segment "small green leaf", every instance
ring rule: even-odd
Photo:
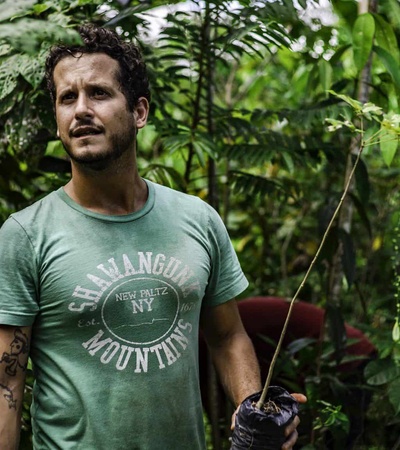
[[[400,333],[399,320],[397,317],[392,331],[392,338],[394,342],[398,342],[400,339]]]
[[[48,3],[43,3],[45,4],[35,4],[33,7],[33,9],[34,13],[39,15],[45,11],[46,11],[52,6]]]
[[[387,166],[390,167],[396,153],[398,145],[398,134],[386,128],[381,127],[380,134],[380,148],[382,155],[384,161]]]
[[[382,108],[370,102],[363,104],[362,111],[362,113],[368,120],[375,119],[377,120],[377,116],[381,116],[383,113]]]
[[[362,103],[348,96],[343,94],[339,94],[332,90],[328,90],[329,93],[341,99],[347,103],[358,113],[362,111],[362,107],[363,107]]]
[[[375,23],[373,15],[369,13],[364,13],[366,14],[359,15],[354,23],[352,35],[353,37],[353,48],[354,62],[357,69],[361,71],[367,62],[372,50],[374,36],[375,30]]]
[[[54,141],[49,141],[47,144],[46,150],[45,154],[55,156],[64,155],[65,151],[62,143],[59,139]]]
[[[400,115],[392,112],[386,113],[381,123],[382,127],[398,135],[400,134]]]
[[[298,352],[304,348],[308,347],[315,344],[318,340],[314,338],[301,338],[294,341],[292,341],[287,347],[287,351],[291,354],[293,355]]]

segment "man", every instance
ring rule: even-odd
[[[26,337],[34,366],[35,384],[33,392],[32,422],[34,449],[133,450],[204,449],[205,445],[198,375],[197,337],[200,323],[225,390],[236,405],[251,393],[260,390],[259,372],[251,343],[243,328],[234,299],[247,285],[223,224],[213,209],[199,199],[179,193],[139,178],[136,160],[136,133],[146,125],[150,96],[145,66],[137,47],[122,41],[110,30],[87,26],[79,28],[84,44],[74,47],[59,46],[52,49],[46,64],[48,86],[54,103],[58,134],[71,160],[73,176],[67,185],[7,219],[0,233],[0,250],[2,295],[0,306],[0,354],[6,354],[17,335]],[[0,449],[7,450],[17,449],[27,353],[19,357],[15,373],[5,370],[10,365],[0,363],[0,386],[9,400],[0,402]],[[296,439],[297,418],[286,430],[288,437],[285,448],[291,448]]]

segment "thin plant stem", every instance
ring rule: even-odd
[[[343,193],[337,206],[325,231],[319,246],[311,263],[298,288],[290,302],[288,311],[275,352],[272,358],[267,377],[261,396],[255,406],[259,409],[263,408],[268,389],[270,385],[275,365],[280,352],[290,319],[295,302],[297,299],[300,292],[304,286],[313,268],[326,240],[336,218],[347,194],[353,177],[364,147],[364,141],[362,141],[353,166],[346,183]]]

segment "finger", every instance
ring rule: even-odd
[[[296,415],[291,423],[286,426],[285,429],[284,433],[286,437],[289,437],[296,429],[300,422],[300,418]]]
[[[232,415],[231,420],[231,431],[233,431],[235,426],[235,419],[240,407],[240,405],[239,405]]]
[[[298,393],[292,393],[291,396],[295,398],[297,402],[302,403],[306,403],[307,401],[307,397],[305,395]]]
[[[284,450],[291,450],[294,446],[296,442],[298,437],[298,433],[296,429],[288,438],[282,446],[281,449]]]

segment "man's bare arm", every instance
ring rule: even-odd
[[[216,307],[203,309],[201,319],[201,326],[215,366],[222,382],[226,393],[237,407],[248,396],[262,389],[257,358],[252,343],[243,326],[235,299]],[[296,429],[300,421],[297,415],[291,423],[285,429],[286,442],[282,445],[282,450],[291,450],[297,441],[298,434]],[[297,400],[302,403],[306,402],[306,397],[301,394],[293,394]],[[232,430],[234,426],[236,410],[232,418]]]
[[[22,407],[25,383],[26,371],[28,361],[31,332],[31,327],[21,327],[4,325],[0,325],[0,449],[5,450],[17,450],[19,443]]]
[[[200,324],[215,366],[226,393],[230,398],[233,403],[237,406],[248,396],[260,390],[261,386],[259,367],[252,343],[243,326],[235,299],[214,307],[203,308]]]

